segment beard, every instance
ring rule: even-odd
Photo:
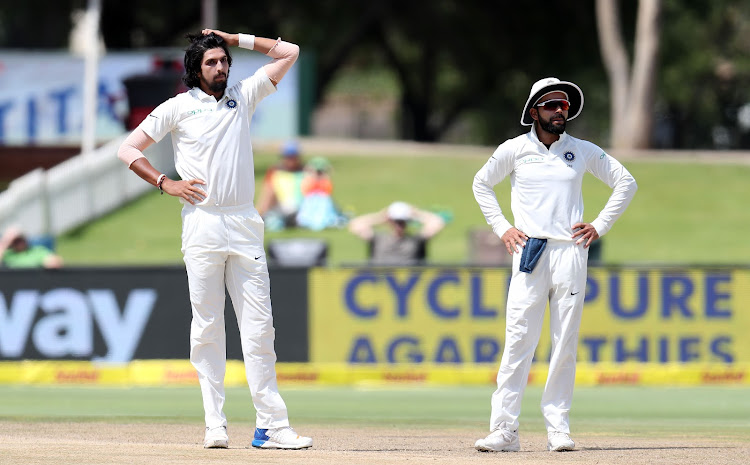
[[[214,81],[207,85],[212,92],[223,92],[226,88],[227,87],[228,75],[227,75],[225,80],[221,81]]]
[[[200,83],[200,87],[204,89],[208,89],[211,93],[222,93],[226,89],[228,81],[228,71],[226,74],[222,74],[226,79],[219,81],[215,79],[220,76],[218,74],[212,81],[208,81],[205,76],[199,74]]]
[[[545,121],[540,114],[538,119],[539,125],[544,131],[554,134],[559,135],[565,133],[566,124],[566,120],[564,116],[562,116],[562,124],[557,125],[552,122],[552,118]]]

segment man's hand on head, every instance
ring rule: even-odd
[[[203,35],[207,35],[213,33],[218,36],[222,38],[229,46],[233,47],[239,45],[239,34],[230,34],[219,30],[211,29],[206,28],[201,31]]]

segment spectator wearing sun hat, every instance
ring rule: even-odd
[[[371,263],[377,265],[416,265],[424,263],[427,253],[426,248],[427,242],[444,228],[445,222],[442,217],[434,213],[420,209],[401,201],[396,201],[380,211],[362,215],[352,219],[349,224],[349,230],[356,235],[367,241],[369,245],[368,254]],[[410,231],[410,224],[418,225],[418,229],[415,233]]]

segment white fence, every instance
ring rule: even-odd
[[[146,192],[155,188],[129,170],[117,157],[117,150],[126,136],[124,135],[91,152],[73,157],[47,170],[37,169],[11,182],[6,191],[0,193],[0,232],[12,225],[18,226],[29,236],[56,236],[112,211]],[[175,174],[171,138],[165,138],[161,142],[150,147],[145,153],[149,160],[157,169],[170,175]]]

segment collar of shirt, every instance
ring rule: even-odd
[[[539,140],[538,135],[536,131],[536,125],[532,124],[530,131],[530,137],[533,142],[546,149],[546,146]],[[568,136],[566,131],[560,135],[559,139],[552,144],[550,150],[553,144],[560,143],[564,143]]]
[[[220,103],[224,101],[229,98],[227,94],[226,90],[221,98],[217,101],[213,96],[206,93],[198,87],[192,87],[189,92],[193,97],[198,99],[203,102],[211,102]]]

